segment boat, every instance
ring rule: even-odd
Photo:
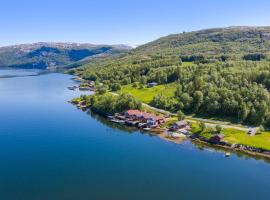
[[[172,137],[179,138],[186,138],[186,135],[185,135],[181,133],[175,132],[174,132],[170,133],[171,138]]]
[[[230,152],[226,152],[225,157],[230,157],[231,155],[231,153]]]
[[[152,129],[147,127],[146,128],[142,128],[144,129],[142,130],[149,131]]]
[[[114,119],[112,119],[109,121],[116,123],[124,124],[125,122],[126,121]]]
[[[138,128],[146,128],[147,127],[147,123],[139,123],[138,126]]]
[[[181,129],[180,128],[179,133],[186,135],[190,134],[189,133],[189,131],[185,129]]]
[[[90,89],[90,87],[79,87],[79,90],[82,91],[89,91]]]
[[[67,87],[69,90],[74,90],[78,87],[76,86],[71,86]]]
[[[132,121],[126,120],[125,123],[126,125],[131,126],[135,126],[140,122],[138,121]]]

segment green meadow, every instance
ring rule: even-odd
[[[117,92],[120,93],[128,93],[132,95],[137,99],[145,103],[150,103],[154,97],[154,96],[158,94],[162,94],[169,97],[173,97],[176,89],[176,84],[174,83],[170,83],[172,84],[159,85],[154,87],[148,88],[147,87],[143,88],[136,88],[131,85],[122,86],[121,90]]]

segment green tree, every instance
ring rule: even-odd
[[[111,85],[111,90],[113,91],[117,91],[121,90],[121,85],[119,83],[115,83]]]
[[[216,125],[216,127],[215,127],[217,132],[220,133],[222,130],[223,129],[221,125]]]
[[[180,120],[180,121],[185,119],[185,115],[180,109],[177,113],[178,120]]]
[[[199,126],[202,132],[203,131],[206,129],[206,126],[204,122],[200,122],[199,125]]]
[[[239,117],[241,121],[245,121],[248,115],[249,111],[246,105],[247,104],[241,104],[239,110]]]
[[[180,98],[183,92],[182,87],[182,85],[178,84],[176,88],[175,95],[177,98]]]
[[[204,100],[203,93],[200,91],[195,91],[193,98],[194,102],[193,100],[194,107],[194,111],[197,112],[202,104]]]
[[[142,76],[140,79],[140,84],[145,85],[146,85],[147,81],[147,77],[146,76]]]
[[[188,110],[190,108],[192,101],[192,99],[188,93],[183,93],[180,98],[181,101],[184,105],[184,109]]]

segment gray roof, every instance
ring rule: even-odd
[[[187,122],[183,120],[181,121],[179,121],[174,124],[178,126],[183,126],[187,125]]]

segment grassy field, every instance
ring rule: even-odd
[[[223,128],[223,129],[220,134],[224,134],[224,141],[225,141],[231,144],[240,144],[248,146],[270,150],[270,132],[263,132],[254,136],[247,135],[247,131],[243,131],[231,128]],[[198,123],[193,122],[191,126],[193,134],[194,133],[196,133],[207,139],[210,139],[213,135],[217,134],[214,130],[210,130],[209,127],[202,131],[201,130]]]
[[[225,141],[231,144],[240,144],[248,146],[270,150],[270,132],[263,132],[260,134],[253,136],[248,135],[246,131],[237,130],[232,128],[224,128],[220,133],[225,135],[224,140]],[[212,131],[206,130],[201,132],[200,127],[199,129],[198,124],[192,123],[192,131],[193,133],[197,133],[204,137],[205,138],[209,139],[216,133]]]
[[[176,84],[174,83],[170,83],[172,84],[160,85],[150,88],[142,88],[144,89],[136,88],[132,87],[132,85],[127,85],[122,87],[120,91],[118,93],[124,92],[125,93],[129,93],[139,100],[145,103],[150,103],[153,98],[156,94],[163,94],[167,96],[172,97],[173,96],[176,89]]]
[[[265,149],[270,150],[270,133],[268,132],[263,132],[260,134],[253,136],[249,136],[246,132],[232,129],[224,129],[222,132],[225,136],[224,140],[232,144],[240,144],[258,148],[262,148]]]

